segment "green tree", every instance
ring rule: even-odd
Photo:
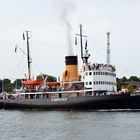
[[[128,92],[131,93],[134,91],[134,87],[132,85],[128,85],[127,88]]]
[[[2,91],[3,86],[2,88],[3,85],[2,84],[2,80],[0,80],[0,94]]]
[[[118,91],[121,90],[121,84],[122,84],[120,79],[119,78],[115,79],[117,80],[117,89]]]
[[[13,89],[17,88],[15,89],[20,89],[21,87],[21,79],[16,79],[13,83],[12,85]]]
[[[44,80],[45,79],[47,75],[45,74],[41,74],[37,76],[37,80]]]
[[[129,79],[129,81],[140,81],[138,77],[136,76],[131,76]]]
[[[121,83],[128,81],[128,80],[124,75],[122,79],[121,77]]]
[[[121,90],[122,86],[122,84],[128,80],[125,76],[121,78],[119,78],[121,79],[117,78],[117,89],[118,91]]]
[[[37,76],[37,80],[44,80],[46,78],[46,82],[56,82],[57,81],[57,78],[53,76],[50,75],[46,75],[46,74],[41,74]],[[46,77],[47,77],[47,78]]]
[[[12,87],[11,80],[7,78],[2,81],[2,86],[4,89],[3,90],[7,92],[11,92],[12,91]]]
[[[57,80],[57,78],[53,76],[48,76],[47,81],[48,82],[56,82]]]

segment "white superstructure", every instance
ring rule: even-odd
[[[82,25],[80,25],[80,35],[78,34],[80,36],[81,52],[81,56],[83,63],[80,73],[80,79],[84,84],[84,89],[87,90],[91,90],[94,95],[94,93],[101,94],[113,94],[117,92],[116,74],[116,71],[115,66],[111,65],[110,62],[110,40],[109,35],[110,37],[110,32],[107,32],[107,63],[105,64],[93,63],[89,63],[88,60],[90,56],[89,52],[88,54],[87,43],[87,39],[85,44],[85,48],[83,51],[83,43],[82,38],[85,37],[87,37],[82,34]]]
[[[112,93],[112,94],[116,92],[117,91],[116,82],[116,70],[114,66],[106,64],[85,64],[87,63],[83,64],[81,72],[81,80],[85,82],[84,83],[85,89],[91,89],[95,92],[102,93],[100,92]]]

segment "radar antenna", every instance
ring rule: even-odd
[[[107,64],[110,64],[110,32],[107,32]]]

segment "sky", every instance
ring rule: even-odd
[[[0,72],[0,79],[7,78],[13,80],[17,78],[23,78],[27,72],[27,63],[26,56],[19,48],[15,53],[15,47],[16,45],[26,52],[26,42],[23,40],[22,35],[25,30],[31,31],[29,32],[30,39],[30,50],[32,61],[31,69],[32,73],[32,77],[42,73],[53,75],[57,77],[62,75],[65,67],[65,56],[68,55],[69,46],[73,47],[73,54],[79,56],[79,65],[81,65],[80,52],[80,45],[75,46],[75,34],[79,32],[79,24],[83,24],[83,34],[87,36],[88,48],[91,55],[90,62],[97,63],[106,63],[107,36],[105,32],[110,32],[111,63],[116,66],[117,77],[121,77],[125,76],[129,78],[131,75],[140,77],[140,64],[139,60],[140,46],[140,0],[0,0],[0,65],[1,63]]]

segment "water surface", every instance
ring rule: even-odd
[[[18,111],[0,110],[0,140],[140,140],[140,112],[101,112],[94,112],[62,111]]]

